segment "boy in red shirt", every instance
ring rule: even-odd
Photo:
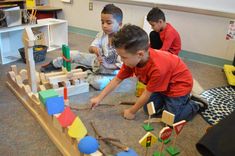
[[[181,50],[181,40],[178,32],[174,29],[172,25],[168,23],[166,23],[165,18],[163,11],[156,7],[151,9],[147,16],[147,20],[151,26],[153,30],[150,34],[150,44],[151,48],[160,50],[167,51],[173,54],[178,55]]]
[[[174,114],[175,114],[175,122],[182,120],[190,120],[198,112],[200,107],[203,108],[203,104],[196,103],[190,99],[190,93],[192,89],[193,83],[192,75],[187,67],[179,57],[168,52],[157,50],[157,51],[149,47],[148,40],[148,36],[144,30],[137,26],[133,25],[126,25],[114,35],[113,42],[118,54],[123,62],[123,65],[120,70],[118,74],[107,86],[99,95],[91,99],[90,101],[93,107],[97,106],[102,100],[105,97],[112,91],[125,79],[134,75],[143,83],[146,84],[146,88],[142,95],[138,99],[134,105],[128,109],[124,110],[124,118],[129,119],[134,119],[136,113],[143,105],[146,109],[146,104],[153,100],[155,106],[156,112],[164,109]]]

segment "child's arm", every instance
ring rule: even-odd
[[[150,92],[145,89],[145,90],[142,94],[137,100],[135,104],[131,107],[127,109],[124,110],[123,115],[124,118],[131,120],[135,118],[135,114],[140,108],[144,106],[144,104],[146,104],[150,97],[152,93],[153,92]]]
[[[116,77],[112,79],[102,92],[97,96],[93,98],[90,100],[91,106],[93,108],[97,106],[104,98],[118,86],[122,81],[121,79],[117,78],[117,75]]]

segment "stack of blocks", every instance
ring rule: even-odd
[[[66,106],[65,108],[64,102],[64,98],[59,96],[57,92],[53,89],[49,89],[49,90],[40,91],[39,94],[39,98],[44,108],[45,107],[46,108],[48,115],[54,116],[58,121],[60,125],[63,130],[62,132],[68,132],[68,135],[73,139],[71,140],[75,139],[79,141],[87,135],[87,130],[86,128],[78,116],[75,115],[71,110],[69,106]],[[68,128],[68,131],[66,131],[66,128]]]

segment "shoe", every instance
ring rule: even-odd
[[[201,102],[192,100],[193,102],[199,106],[198,113],[200,113],[204,111],[208,108],[208,106]]]
[[[90,67],[85,66],[81,65],[78,65],[78,67],[77,65],[75,69],[82,69],[82,71],[87,71],[88,70],[92,71],[92,68]]]
[[[198,95],[194,94],[192,94],[190,98],[191,98],[191,100],[201,103],[203,106],[203,108],[204,106],[206,110],[208,107],[208,103],[205,99]]]
[[[50,62],[49,63],[42,66],[41,65],[40,71],[44,73],[46,73],[59,70],[63,69],[60,67],[58,68],[54,66],[52,61]]]

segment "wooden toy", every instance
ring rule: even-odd
[[[187,121],[183,120],[179,122],[178,122],[174,124],[173,123],[173,128],[175,132],[175,136],[174,140],[173,145],[168,147],[167,150],[168,153],[172,156],[176,155],[180,153],[179,149],[175,147],[176,140],[178,136],[182,130],[186,123],[186,122]]]
[[[64,45],[62,45],[62,51],[63,63],[63,67],[66,68],[66,69],[69,73],[71,70],[71,63],[70,52],[70,48],[68,46]]]
[[[46,109],[49,115],[52,115],[60,113],[64,111],[64,102],[63,97],[50,97],[52,98],[47,98],[46,101]]]
[[[90,136],[86,136],[80,140],[78,144],[78,148],[81,152],[85,154],[89,154],[93,153],[97,151],[99,147],[99,145],[98,141],[94,138]]]
[[[168,127],[164,127],[159,133],[159,137],[162,141],[163,140],[161,144],[161,146],[160,151],[158,151],[154,152],[153,156],[163,156],[166,154],[163,153],[164,143],[165,140],[169,139],[169,137],[170,137],[172,133],[172,129]]]
[[[151,114],[152,115],[156,113],[154,104],[155,103],[151,102],[147,104],[147,108],[149,116],[148,120],[152,119],[151,118]],[[152,125],[151,126],[149,121],[148,123],[143,125],[144,130],[147,131],[151,131],[155,129],[153,128]]]
[[[147,156],[148,152],[148,148],[150,147],[157,142],[157,137],[150,132],[148,132],[139,140],[139,144],[145,148],[146,148],[145,156]]]
[[[111,138],[106,138],[101,135],[100,134],[95,127],[93,122],[90,122],[91,125],[95,133],[97,139],[100,140],[104,141],[104,142],[112,145],[124,151],[128,151],[129,149],[130,148],[126,146],[120,143],[121,142],[117,139]],[[100,148],[98,149],[103,153],[104,153]]]
[[[175,115],[165,110],[164,110],[162,114],[162,122],[166,124],[166,127],[167,125],[172,126],[174,122]]]
[[[73,122],[75,120],[76,116],[71,110],[70,107],[67,106],[64,111],[60,114],[61,115],[57,117],[58,120],[62,127],[65,127],[63,128],[70,126]]]
[[[26,27],[24,32],[23,33],[23,42],[25,51],[26,61],[26,65],[28,73],[29,84],[33,93],[36,93],[37,91],[37,83],[35,74],[36,72],[34,59],[33,54],[33,49],[35,38],[31,28],[30,27]]]
[[[44,104],[45,107],[46,101],[47,99],[53,97],[58,97],[59,96],[57,92],[53,89],[48,89],[50,90],[46,90],[40,91],[38,92],[40,101],[43,103],[41,104]]]
[[[15,65],[13,65],[7,75],[7,79],[6,83],[9,88],[26,108],[36,119],[48,135],[49,137],[61,152],[63,155],[70,156],[82,156],[83,154],[78,150],[77,146],[71,138],[68,133],[69,129],[65,126],[73,127],[70,130],[70,134],[76,138],[81,139],[85,134],[83,127],[81,133],[74,132],[74,129],[81,128],[81,123],[78,118],[73,116],[70,109],[66,107],[66,109],[60,114],[53,114],[62,111],[60,104],[60,110],[51,110],[52,116],[48,114],[44,106],[45,105],[50,106],[46,102],[49,97],[43,92],[38,93],[38,91],[45,91],[52,88],[49,82],[47,75],[43,74],[37,74],[33,60],[32,51],[31,47],[34,45],[34,41],[32,33],[32,30],[28,30],[31,28],[26,28],[25,33],[23,40],[26,49],[25,49],[29,56],[26,56],[27,60],[26,62],[27,70],[18,71]],[[68,77],[66,80],[71,81],[71,87],[73,83],[78,83],[74,86],[79,86],[81,83],[82,87],[79,93],[89,90],[86,88],[82,90],[86,84],[88,89],[89,84],[85,82],[85,77],[81,77],[85,74],[83,72],[76,70],[75,71],[71,70],[72,71],[67,73],[61,72],[57,73],[51,73],[48,75],[54,75]],[[50,97],[58,97],[58,93],[54,92],[50,89]],[[55,124],[58,118],[57,127]],[[70,115],[67,114],[70,110]],[[68,82],[66,81],[63,83],[65,84]],[[61,88],[62,92],[63,92],[63,87]],[[77,89],[80,87],[74,87]],[[63,96],[63,93],[60,95]]]
[[[87,132],[87,130],[83,123],[82,122],[79,117],[76,117],[72,124],[68,129],[68,132],[69,136],[78,140],[79,140],[86,136]]]

